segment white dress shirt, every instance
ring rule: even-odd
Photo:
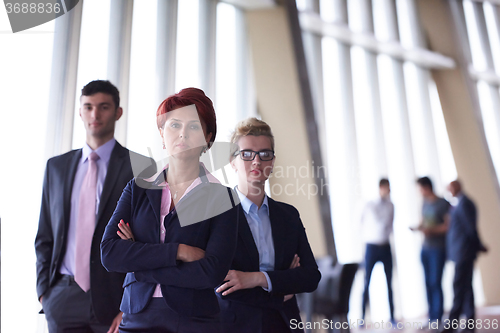
[[[390,199],[377,198],[379,199],[368,202],[363,211],[361,220],[362,224],[362,233],[364,242],[368,244],[383,245],[388,244],[390,235],[393,230],[394,210],[394,206]]]
[[[269,217],[268,199],[266,194],[260,208],[243,194],[235,186],[235,189],[239,197],[246,218],[259,254],[259,269],[265,276],[268,284],[268,288],[262,288],[270,293],[272,290],[272,283],[266,271],[270,271],[274,270],[275,260],[275,255],[270,218]]]

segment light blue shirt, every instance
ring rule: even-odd
[[[268,198],[265,194],[263,202],[260,208],[243,194],[235,186],[235,189],[238,195],[255,243],[259,254],[259,269],[265,276],[268,284],[268,288],[262,288],[270,293],[272,290],[272,283],[266,271],[273,271],[275,263],[275,255],[269,211]]]
[[[61,274],[70,275],[74,275],[75,267],[76,235],[76,226],[78,217],[79,201],[81,187],[88,170],[89,162],[88,156],[94,151],[86,143],[83,147],[82,152],[82,156],[78,164],[71,193],[71,203],[70,220],[68,230],[66,249],[63,261],[61,265],[60,272]],[[116,143],[114,138],[109,141],[95,150],[99,158],[96,162],[97,170],[96,199],[96,213],[97,215],[101,195],[111,155]]]

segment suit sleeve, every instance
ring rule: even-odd
[[[304,227],[297,212],[298,226],[299,230],[298,237],[298,244],[297,253],[300,259],[300,266],[296,268],[291,269],[268,271],[267,272],[272,282],[273,289],[271,294],[275,294],[284,295],[315,291],[321,278],[321,274],[318,269],[314,256],[310,247]]]
[[[37,259],[36,263],[37,279],[37,293],[39,298],[45,294],[49,287],[50,277],[50,269],[54,244],[52,227],[50,210],[49,185],[49,160],[47,164],[43,183],[42,198],[39,221],[38,230],[35,241],[35,250]]]
[[[474,241],[478,239],[477,228],[476,226],[477,216],[476,208],[474,204],[471,200],[465,200],[463,208],[463,219],[459,219],[463,222],[463,227],[469,239],[474,240]]]
[[[117,233],[119,220],[132,221],[132,199],[135,180],[133,178],[127,185],[123,191],[116,208],[105,230],[101,244],[101,258],[103,266],[109,271],[125,273],[143,270],[155,269],[163,267],[176,266],[176,261],[178,244],[174,243],[157,244],[136,242],[121,239]]]
[[[136,271],[135,274],[137,281],[161,284],[185,288],[203,289],[214,288],[222,282],[226,275],[230,267],[236,247],[237,233],[237,223],[236,208],[234,207],[221,214],[210,219],[210,233],[209,238],[205,252],[205,257],[197,261],[189,262],[181,262],[176,266],[144,271]]]

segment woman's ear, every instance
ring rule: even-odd
[[[237,171],[236,164],[235,160],[237,159],[233,156],[230,159],[230,163],[232,168],[236,173]]]

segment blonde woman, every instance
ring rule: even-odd
[[[312,252],[298,211],[292,206],[272,199],[264,193],[265,184],[272,171],[276,157],[274,151],[274,137],[268,124],[255,118],[250,118],[239,123],[232,136],[231,141],[236,148],[231,157],[231,164],[238,177],[237,193],[241,203],[238,214],[238,242],[235,256],[224,283],[216,289],[221,310],[222,332],[239,333],[274,333],[291,332],[292,323],[301,321],[295,294],[305,292],[311,292],[315,290],[321,277]]]

